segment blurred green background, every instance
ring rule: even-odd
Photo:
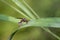
[[[27,3],[31,6],[34,11],[36,11],[37,14],[41,17],[60,17],[60,0],[26,0]],[[21,30],[16,33],[13,39],[14,40],[58,40],[52,36],[52,35],[40,28],[33,28],[29,27],[31,28],[26,28]],[[10,22],[0,20],[0,40],[7,40],[10,35],[13,31],[17,29],[18,25],[19,24],[17,24]],[[23,17],[24,19],[24,16],[20,14],[12,8],[7,5],[4,3],[0,1],[0,14],[5,14],[3,15],[11,16],[16,18],[20,18]],[[60,36],[60,29],[53,28],[49,28],[50,30],[59,36]],[[11,0],[4,0],[6,1],[10,4],[19,9],[21,9],[15,5]],[[11,20],[12,20],[12,19],[11,18]]]

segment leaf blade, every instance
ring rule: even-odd
[[[20,20],[13,17],[0,14],[0,20],[7,21],[15,23],[18,23],[19,21]]]
[[[39,18],[41,19],[37,19],[35,20],[33,19],[28,22],[29,23],[24,26],[29,26],[40,27],[40,26],[47,27],[59,28],[60,28],[60,18]]]

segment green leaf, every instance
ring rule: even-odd
[[[14,23],[18,23],[19,21],[20,20],[13,17],[8,16],[0,14],[0,20],[7,21],[13,22]]]
[[[21,11],[12,5],[8,3],[8,2],[4,0],[0,0],[1,1],[9,6],[19,13],[21,14],[28,19],[32,19],[30,18],[26,15],[25,16],[24,12]]]
[[[29,21],[26,25],[20,26],[20,28],[19,28],[12,33],[9,39],[10,40],[12,40],[13,37],[17,31],[23,29],[21,28],[32,27],[49,27],[60,28],[60,18],[39,18],[41,19],[37,19],[35,20],[33,19]],[[47,29],[45,29],[49,31],[48,32],[54,36],[58,39],[60,40],[60,37],[50,31]]]
[[[16,30],[9,36],[8,40],[12,40],[13,36],[15,35],[17,31],[20,31],[18,29]]]
[[[27,26],[25,27],[29,26],[38,27],[42,27],[40,26],[45,27],[49,27],[60,28],[60,18],[41,18],[39,19],[33,20],[35,19],[33,19],[28,22],[28,24],[24,25],[24,27]]]
[[[12,0],[15,4],[25,12],[30,18],[35,19],[36,19],[34,15],[32,13],[26,6],[22,1],[24,0],[17,1],[19,0]]]

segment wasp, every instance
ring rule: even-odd
[[[28,23],[28,20],[25,18],[18,18],[21,19],[20,22],[17,23],[20,25],[22,25],[22,22],[24,22]]]

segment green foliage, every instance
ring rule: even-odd
[[[7,16],[0,14],[0,20],[9,21],[14,23],[18,23],[19,21],[20,20],[13,17]]]
[[[13,9],[15,9],[17,12],[21,13],[23,16],[25,16],[27,19],[29,19],[28,23],[26,23],[24,24],[24,22],[22,23],[22,26],[19,25],[20,27],[18,27],[18,29],[16,30],[11,34],[10,38],[8,40],[12,40],[13,37],[18,30],[22,29],[22,28],[31,27],[32,26],[32,27],[40,27],[42,28],[58,39],[57,39],[60,40],[60,37],[55,34],[49,30],[48,27],[53,27],[53,28],[60,28],[60,18],[59,17],[50,17],[50,18],[40,18],[34,10],[32,10],[32,8],[24,0],[22,1],[22,0],[19,1],[18,0],[13,0],[13,1],[20,8],[23,10],[23,12],[20,11],[3,0],[4,3],[8,4],[9,6],[11,6]],[[10,16],[5,16],[5,15],[2,15],[0,14],[0,20],[9,21],[9,22],[18,23],[19,21],[22,21],[20,19],[17,19],[13,17],[10,17]],[[33,15],[33,14],[35,14]],[[35,15],[35,16],[34,16]]]
[[[21,24],[24,26],[22,26],[16,30],[16,31],[12,33],[11,38],[8,40],[11,40],[13,36],[14,36],[16,32],[22,28],[33,26],[31,27],[42,27],[40,26],[45,27],[49,27],[60,28],[60,24],[59,26],[60,22],[60,18],[39,18],[41,19],[37,19],[33,20],[35,19],[30,20],[27,24]],[[19,21],[20,20],[12,17],[11,17],[3,15],[0,15],[0,20],[9,21],[14,23],[18,23]],[[59,37],[59,39],[60,39],[60,38]]]
[[[45,27],[49,27],[60,28],[60,18],[56,18],[52,17],[54,18],[42,18],[34,20],[29,21],[29,23],[27,25],[40,27],[41,26]]]
[[[30,18],[35,19],[34,15],[32,14],[30,10],[25,6],[27,5],[24,5],[22,1],[14,0],[12,1],[19,7],[28,15],[30,16],[28,17],[32,17]]]

